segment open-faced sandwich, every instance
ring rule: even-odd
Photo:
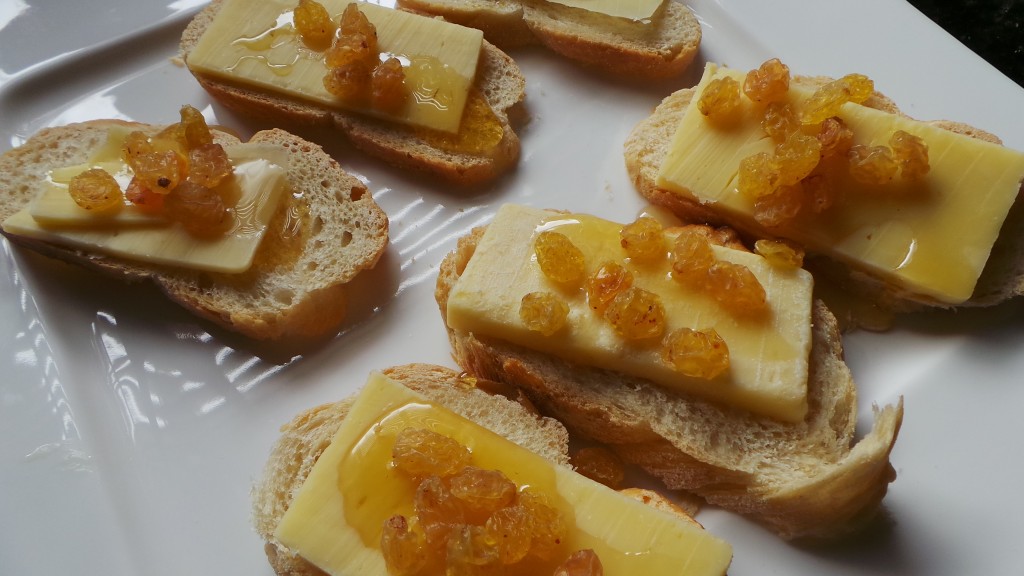
[[[808,252],[810,266],[843,277],[843,283],[884,308],[903,310],[916,308],[991,305],[1024,292],[1024,210],[1017,201],[1024,176],[1024,154],[1002,146],[996,137],[966,125],[948,121],[922,122],[906,117],[860,73],[838,79],[791,77],[789,68],[775,58],[749,73],[709,64],[699,85],[669,95],[648,118],[637,124],[625,145],[626,166],[639,192],[653,203],[666,207],[685,220],[726,224],[753,238],[779,238],[793,241]]]
[[[343,171],[320,147],[279,129],[260,132],[244,143],[224,130],[208,127],[200,111],[186,105],[181,112],[182,121],[165,127],[115,120],[99,120],[46,129],[0,157],[0,220],[3,234],[13,242],[50,256],[131,281],[150,280],[181,306],[229,330],[260,340],[317,339],[336,331],[345,314],[345,287],[359,272],[374,267],[388,243],[388,219],[360,181]]]
[[[621,493],[574,472],[568,464],[568,436],[561,423],[539,416],[517,401],[485,391],[489,383],[438,366],[415,364],[394,367],[371,375],[358,396],[307,410],[284,426],[254,493],[254,520],[272,566],[279,575],[293,575],[430,576],[439,574],[578,575],[622,574],[723,576],[732,559],[731,547],[650,490]]]
[[[455,183],[474,184],[492,180],[517,164],[520,142],[509,121],[524,97],[525,81],[513,60],[484,39],[480,31],[370,3],[341,0],[215,0],[190,23],[183,35],[180,48],[185,63],[204,89],[217,101],[243,114],[275,122],[333,128],[357,147],[396,166],[424,172]]]
[[[857,388],[843,359],[841,339],[834,316],[812,296],[813,278],[799,266],[801,253],[780,242],[761,242],[755,254],[745,249],[733,231],[702,226],[665,227],[647,216],[625,226],[587,215],[505,205],[490,224],[465,237],[442,264],[435,292],[458,365],[471,374],[517,387],[543,412],[562,422],[573,434],[607,445],[626,461],[636,464],[672,488],[690,491],[717,505],[751,517],[786,538],[831,538],[854,531],[875,515],[895,473],[888,459],[902,422],[902,402],[878,410],[870,433],[856,441]]]

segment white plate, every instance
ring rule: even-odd
[[[748,68],[776,55],[804,74],[867,73],[911,115],[921,118],[953,118],[996,132],[1011,147],[1024,150],[1024,92],[901,1],[695,0],[690,4],[704,26],[704,44],[691,74],[653,87],[614,82],[587,73],[541,50],[513,51],[527,78],[530,123],[521,129],[523,156],[517,172],[482,191],[459,191],[392,172],[341,143],[330,147],[346,168],[363,178],[391,218],[392,244],[377,270],[358,279],[352,322],[328,345],[281,365],[262,359],[250,344],[197,322],[146,287],[126,287],[0,243],[0,572],[14,574],[270,574],[259,539],[250,528],[248,493],[280,425],[302,409],[354,392],[372,369],[413,361],[452,364],[431,292],[438,263],[462,232],[487,220],[503,201],[585,211],[625,221],[643,208],[622,167],[621,144],[630,129],[669,91],[693,84],[705,59]],[[885,502],[889,518],[864,537],[823,549],[794,546],[729,513],[706,509],[700,517],[708,529],[732,541],[736,554],[730,574],[995,574],[1019,565],[1024,523],[1018,480],[1024,469],[1016,444],[1023,435],[1024,332],[1020,302],[989,310],[909,317],[886,334],[854,333],[846,338],[849,362],[860,385],[860,414],[867,423],[871,405],[906,398],[906,420],[892,458],[899,475]],[[7,0],[0,5],[0,152],[18,144],[42,127],[106,116],[159,123],[174,121],[180,104],[196,104],[210,119],[248,134],[260,127],[213,105],[185,70],[172,63],[178,35],[199,4],[193,0],[169,2]]]

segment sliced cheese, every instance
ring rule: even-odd
[[[427,399],[379,373],[372,374],[333,439],[317,461],[277,527],[273,538],[326,572],[333,575],[385,576],[387,572],[378,546],[384,520],[395,514],[411,514],[413,493],[410,482],[388,466],[395,435],[406,427],[424,427],[451,437],[470,448],[475,467],[502,470],[515,484],[543,492],[565,517],[570,529],[562,550],[568,552],[589,548],[595,550],[607,574],[682,575],[723,575],[731,561],[731,546],[702,529],[668,513],[654,509],[545,459]],[[521,574],[510,569],[509,576]],[[553,573],[550,565],[544,573]]]
[[[899,129],[919,136],[928,144],[931,170],[922,182],[912,185],[894,183],[889,190],[871,189],[846,177],[840,183],[839,202],[820,215],[801,216],[771,233],[795,240],[814,252],[827,254],[911,291],[948,304],[962,303],[971,295],[1011,205],[1015,202],[1024,174],[1024,154],[1005,147],[954,133],[929,124],[848,102],[839,115],[853,130],[855,143],[871,145],[887,144],[892,133]],[[696,106],[689,106],[675,134],[656,181],[657,186],[705,204],[711,204],[755,229],[760,228],[752,218],[752,202],[737,191],[737,173],[740,160],[752,154],[772,150],[772,141],[764,135],[749,100],[743,99],[745,122],[724,128],[707,122]],[[709,64],[696,91],[697,95],[713,79],[727,74],[743,82],[743,73]],[[790,89],[790,99],[797,108],[812,92],[795,86]]]
[[[47,184],[41,194],[44,201],[16,213],[3,222],[3,229],[10,233],[51,243],[135,260],[200,270],[231,273],[243,272],[249,268],[270,221],[287,189],[286,177],[288,161],[287,152],[277,146],[244,144],[225,147],[235,166],[234,177],[225,181],[220,191],[225,197],[239,198],[232,212],[233,222],[228,232],[213,238],[198,238],[185,232],[180,226],[161,219],[153,219],[144,223],[133,221],[132,210],[122,210],[111,216],[99,218],[77,207],[66,192]],[[64,217],[64,226],[48,226],[47,222]],[[43,218],[37,221],[32,211],[42,211]]]
[[[187,59],[188,66],[195,72],[237,83],[278,92],[286,96],[333,107],[350,107],[324,89],[323,78],[327,72],[322,53],[310,49],[303,44],[292,23],[292,13],[298,0],[226,0]],[[402,61],[406,74],[406,85],[412,93],[404,108],[388,118],[413,125],[454,133],[458,130],[469,89],[474,81],[483,35],[478,30],[367,3],[360,3],[360,9],[376,27],[382,56],[396,56]],[[349,0],[322,0],[323,4],[337,23]],[[366,108],[354,108],[359,112],[376,115],[383,113]]]
[[[533,238],[539,230],[554,229],[566,235],[584,254],[588,274],[608,260],[622,262],[626,256],[620,244],[619,224],[583,215],[567,215],[515,205],[503,205],[485,233],[459,280],[453,285],[448,302],[448,325],[453,329],[499,339],[583,364],[647,378],[657,384],[784,420],[801,420],[807,411],[808,356],[811,344],[810,320],[813,282],[806,270],[772,267],[759,255],[715,247],[718,258],[748,266],[765,288],[770,312],[761,318],[738,318],[708,296],[671,279],[668,260],[654,266],[629,265],[636,285],[659,295],[666,311],[667,333],[678,328],[715,328],[729,347],[732,368],[723,376],[710,380],[684,376],[662,361],[659,343],[630,343],[618,336],[610,325],[587,306],[584,290],[564,291],[549,281],[540,270],[534,257]],[[567,326],[549,337],[528,329],[518,316],[522,296],[533,291],[551,291],[564,297],[570,308]]]
[[[550,2],[612,16],[639,21],[650,19],[665,0],[546,0]]]

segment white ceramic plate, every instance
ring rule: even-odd
[[[324,347],[283,364],[262,359],[259,348],[200,323],[146,287],[126,287],[0,243],[0,572],[12,574],[270,574],[259,540],[249,525],[249,490],[281,425],[302,409],[348,395],[376,368],[414,361],[453,365],[431,293],[438,263],[461,233],[488,220],[503,201],[584,211],[619,220],[631,219],[643,206],[626,178],[620,147],[627,133],[666,93],[694,83],[705,60],[749,68],[777,55],[800,73],[837,75],[862,71],[915,118],[955,118],[995,132],[1011,147],[1024,150],[1024,92],[901,1],[695,0],[690,4],[705,28],[701,53],[691,72],[676,81],[649,86],[607,81],[538,49],[513,52],[528,80],[529,124],[522,128],[522,161],[517,171],[489,188],[464,192],[396,173],[339,143],[329,147],[346,168],[363,178],[391,219],[391,246],[377,269],[357,280],[352,318],[340,335]],[[871,405],[906,397],[906,420],[892,458],[899,475],[885,502],[889,519],[861,538],[822,549],[790,545],[730,513],[706,509],[699,519],[736,548],[731,574],[997,574],[1019,566],[1024,519],[1018,479],[1024,470],[1017,439],[1023,436],[1024,317],[1019,302],[989,310],[909,316],[886,334],[856,333],[846,337],[848,360],[860,385],[860,417],[868,423]],[[247,135],[261,127],[212,104],[186,71],[172,63],[181,29],[200,4],[193,0],[169,2],[6,0],[0,4],[0,151],[16,146],[42,127],[95,118],[116,117],[156,123],[175,121],[180,104],[196,104],[212,121],[228,125]]]

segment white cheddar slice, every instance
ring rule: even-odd
[[[969,299],[1024,177],[1024,153],[917,121],[848,102],[839,115],[853,131],[855,144],[886,145],[893,132],[900,129],[923,138],[929,149],[930,171],[919,184],[894,183],[889,190],[872,189],[845,176],[836,204],[819,215],[800,215],[794,221],[771,231],[773,235],[790,238],[804,245],[808,251],[827,254],[905,288],[943,303],[956,304]],[[752,201],[736,190],[739,161],[755,153],[772,151],[772,141],[763,133],[749,100],[743,98],[745,121],[734,126],[718,127],[708,122],[695,105],[689,106],[674,136],[655,185],[704,204],[711,204],[756,229],[761,228],[752,217]],[[708,64],[696,95],[714,78],[729,74],[743,84],[744,73]],[[813,91],[793,86],[790,91],[791,101],[798,107]]]
[[[34,218],[29,207],[20,211],[3,222],[4,230],[14,234],[65,246],[146,262],[214,272],[239,273],[248,269],[270,221],[287,189],[287,152],[277,146],[244,144],[225,147],[235,166],[235,176],[221,185],[229,187],[221,193],[238,200],[232,211],[233,224],[227,233],[213,238],[198,238],[189,234],[176,224],[118,226],[119,218],[132,218],[123,210],[110,217],[99,219],[89,214],[95,226],[47,227]],[[49,198],[52,194],[52,189],[47,189],[42,193]],[[66,207],[54,209],[54,213],[64,213]],[[74,204],[65,191],[66,201]]]
[[[649,20],[666,0],[546,0],[550,2],[612,16],[638,21]]]
[[[292,13],[298,0],[225,0],[204,34],[188,57],[188,65],[193,71],[229,81],[279,92],[284,95],[333,107],[350,107],[327,91],[322,82],[327,70],[322,52],[307,48],[292,25]],[[479,30],[451,24],[444,21],[361,2],[360,9],[376,27],[382,56],[396,56],[402,61],[411,95],[403,109],[388,118],[413,125],[453,133],[457,132],[470,88],[473,84],[483,37]],[[349,1],[345,0],[322,0],[336,24]],[[380,112],[367,108],[354,108],[359,112],[381,116]]]
[[[474,467],[503,471],[514,483],[544,494],[550,504],[561,512],[569,527],[551,562],[528,562],[526,567],[513,566],[500,573],[510,576],[527,576],[539,573],[551,574],[557,562],[575,550],[594,549],[607,574],[658,576],[722,576],[731,562],[731,546],[696,525],[628,497],[539,456],[429,400],[381,374],[373,372],[328,447],[321,454],[275,530],[274,539],[332,576],[384,576],[388,574],[380,548],[380,533],[385,520],[395,514],[411,515],[413,492],[410,481],[388,464],[395,435],[407,427],[424,427],[457,440],[472,451]]]
[[[810,322],[813,280],[805,270],[770,266],[761,256],[715,246],[717,258],[745,265],[756,275],[766,291],[769,309],[765,317],[745,318],[732,314],[710,297],[671,278],[668,259],[655,266],[629,266],[636,285],[659,295],[666,312],[666,333],[682,327],[697,329],[715,328],[730,350],[731,370],[712,380],[686,377],[661,360],[660,342],[633,344],[619,337],[609,323],[588,307],[584,290],[564,291],[545,278],[534,257],[533,238],[540,229],[554,229],[566,235],[584,254],[588,275],[605,261],[622,262],[626,257],[619,241],[619,224],[579,214],[564,215],[515,205],[503,205],[482,238],[460,279],[453,285],[448,302],[448,325],[453,329],[499,339],[586,365],[643,377],[663,386],[787,421],[801,420],[807,411],[808,358],[811,344]],[[570,308],[566,327],[549,337],[528,329],[518,315],[522,296],[535,291],[553,292],[564,297]]]

